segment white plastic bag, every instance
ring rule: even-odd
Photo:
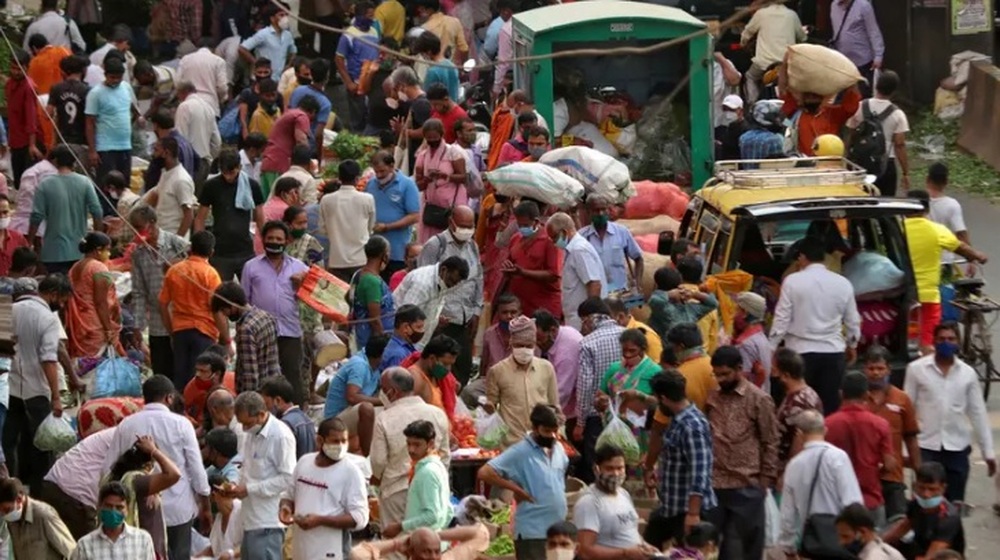
[[[636,193],[628,167],[623,163],[612,157],[597,150],[581,146],[570,146],[549,151],[540,158],[538,162],[554,167],[577,180],[582,184],[587,195],[596,194],[608,196],[617,203],[624,203]]]
[[[58,418],[50,413],[41,424],[36,432],[33,443],[36,448],[42,451],[64,453],[74,446],[78,442],[77,434],[65,413]]]
[[[765,506],[765,547],[777,546],[781,527],[780,510],[771,490],[767,490],[764,506]]]
[[[484,410],[479,408],[480,415],[475,421],[477,436],[477,442],[482,449],[491,450],[500,449],[503,445],[506,437],[509,431],[509,428],[497,411],[492,414],[486,414]]]
[[[905,280],[905,275],[888,257],[872,251],[864,251],[855,255],[843,265],[842,273],[852,284],[856,297],[876,292],[893,290],[902,286]]]
[[[584,193],[584,187],[579,181],[557,169],[540,163],[526,162],[517,162],[486,173],[486,179],[489,180],[499,194],[512,197],[526,197],[563,209],[574,207],[581,199]]]
[[[641,449],[630,427],[618,416],[617,411],[620,410],[620,403],[616,400],[612,418],[607,424],[597,440],[595,448],[599,448],[605,445],[611,445],[620,449],[624,452],[626,463],[631,466],[638,465],[641,459]]]

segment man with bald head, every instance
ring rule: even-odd
[[[241,425],[237,420],[235,414],[235,398],[229,390],[220,386],[206,397],[206,413],[211,420],[211,426],[214,428],[218,427],[227,428],[231,430],[237,435],[238,447],[242,447],[245,436]]]
[[[390,367],[381,374],[380,387],[389,403],[375,419],[374,433],[369,457],[372,469],[372,484],[379,486],[379,506],[381,527],[402,522],[406,508],[406,499],[409,486],[409,458],[404,430],[411,422],[422,420],[430,422],[434,426],[436,436],[435,445],[436,449],[447,449],[449,444],[449,421],[442,409],[426,403],[421,397],[414,394],[414,380],[410,371],[400,367]],[[445,457],[446,465],[449,458]]]
[[[437,334],[447,335],[457,341],[462,349],[452,369],[452,373],[463,386],[467,383],[471,374],[472,360],[472,338],[477,332],[484,299],[483,292],[483,275],[478,246],[472,239],[475,231],[475,214],[470,207],[463,205],[454,206],[449,222],[449,229],[431,238],[425,243],[418,259],[417,267],[421,267],[443,262],[447,257],[458,256],[469,264],[468,280],[458,286],[451,297],[446,298],[438,321]]]
[[[565,252],[561,281],[563,318],[565,325],[581,330],[581,321],[577,311],[580,304],[590,297],[599,297],[603,298],[607,296],[607,282],[604,268],[597,250],[577,232],[573,219],[566,213],[560,212],[551,216],[546,225],[548,236],[556,246]]]

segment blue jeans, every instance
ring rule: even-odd
[[[243,542],[241,548],[241,558],[245,560],[282,560],[282,549],[284,541],[284,529],[274,528],[245,531]]]

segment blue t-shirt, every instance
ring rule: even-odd
[[[424,80],[423,87],[426,91],[432,84],[439,83],[444,84],[448,90],[450,99],[457,102],[459,98],[459,72],[451,60],[443,59],[428,67]],[[441,64],[446,66],[439,66]]]
[[[301,102],[305,97],[313,97],[319,104],[320,108],[311,124],[311,133],[321,123],[326,124],[329,118],[332,108],[331,100],[323,93],[310,86],[303,85],[297,87],[290,96],[289,103],[289,108],[297,108]]]
[[[487,463],[502,477],[516,483],[534,498],[535,503],[519,503],[515,515],[515,538],[532,539],[545,539],[547,529],[556,522],[565,520],[568,509],[565,493],[565,476],[568,465],[568,459],[561,445],[557,444],[553,446],[550,459],[529,433],[524,439],[508,448],[500,455]]]
[[[380,376],[379,372],[372,369],[367,358],[362,352],[350,358],[337,372],[330,381],[324,411],[324,419],[336,416],[351,406],[346,399],[347,385],[353,385],[360,387],[361,393],[367,396],[374,396],[379,392]]]
[[[272,79],[278,81],[282,72],[284,71],[289,53],[295,54],[297,50],[291,32],[284,30],[279,33],[270,24],[242,42],[241,46],[249,51],[254,52],[257,58],[265,57],[271,61],[272,71]]]
[[[359,79],[364,61],[378,59],[379,53],[379,31],[373,27],[366,32],[352,25],[340,38],[337,49],[337,56],[345,58],[348,75],[355,81]],[[368,41],[357,39],[364,36]]]
[[[385,186],[381,186],[377,178],[371,178],[365,190],[374,197],[377,223],[389,224],[397,221],[410,214],[420,213],[420,195],[415,182],[410,178],[396,171],[393,179]],[[407,227],[380,233],[390,244],[390,261],[405,261],[405,246],[410,242],[412,234],[412,225]]]
[[[398,366],[408,357],[417,350],[416,346],[397,335],[394,334],[387,345],[383,353],[380,367],[383,371],[388,368]]]
[[[132,150],[132,142],[131,113],[134,100],[134,94],[131,86],[123,81],[116,87],[109,87],[103,83],[92,88],[88,93],[85,106],[85,114],[96,118],[95,140],[97,152]]]

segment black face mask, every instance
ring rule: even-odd
[[[674,416],[674,412],[662,403],[658,405],[658,407],[659,411],[668,417],[672,417]]]
[[[309,78],[299,77],[298,76],[297,81],[299,85],[311,85],[313,79]]]
[[[807,111],[811,113],[816,113],[819,109],[822,103],[818,102],[807,102],[802,104],[802,107]]]
[[[534,434],[533,437],[534,441],[541,447],[548,449],[553,447],[555,443],[555,437],[549,436],[543,436],[539,434]]]

